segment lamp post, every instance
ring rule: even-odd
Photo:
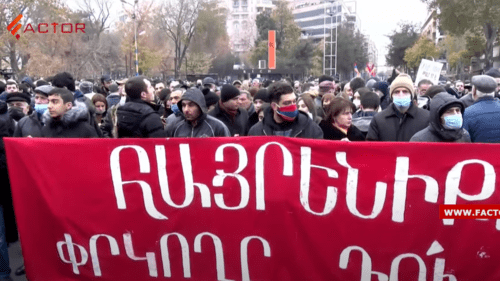
[[[121,4],[127,4],[134,7],[132,18],[134,21],[134,36],[135,54],[135,67],[136,71],[135,76],[137,76],[139,75],[138,68],[138,54],[137,35],[136,14],[136,7],[138,3],[138,0],[134,0],[134,5],[133,5],[129,3],[124,0],[119,0],[123,3]]]
[[[323,68],[323,74],[327,74],[327,70],[329,70],[329,74],[333,76],[332,70],[334,70],[334,74],[337,75],[337,46],[338,26],[337,17],[335,16],[337,12],[337,7],[334,8],[335,0],[331,0],[327,2],[324,2],[324,45]],[[329,31],[327,27],[326,19],[328,15],[330,18],[330,26]],[[335,42],[333,35],[334,22],[333,20],[335,17]],[[330,34],[329,40],[327,43],[327,29]],[[330,50],[329,55],[327,55],[327,47],[329,44]],[[327,68],[327,57],[329,57],[329,68]],[[336,59],[334,65],[333,64],[332,59]],[[333,44],[335,44],[335,52],[333,49]]]

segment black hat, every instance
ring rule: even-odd
[[[432,98],[437,94],[442,92],[446,92],[446,89],[442,86],[438,85],[434,85],[434,86],[429,87],[425,94],[425,96]]]
[[[91,82],[85,81],[81,83],[79,87],[81,92],[84,94],[91,93],[93,92],[93,84]]]
[[[104,82],[111,81],[111,79],[109,75],[103,75],[101,78],[101,82]]]
[[[7,94],[6,101],[8,103],[18,101],[27,102],[29,105],[31,102],[31,97],[29,94],[22,92],[15,92]]]
[[[439,117],[441,117],[443,113],[447,111],[449,109],[453,107],[459,107],[462,114],[464,113],[465,108],[464,103],[460,100],[457,99],[457,100],[449,104],[448,104],[442,108],[439,112]]]
[[[62,72],[55,75],[52,80],[52,85],[56,87],[62,88],[66,87],[69,90],[73,92],[75,91],[75,81],[73,77],[70,73],[66,72]]]
[[[224,102],[225,102],[236,97],[240,95],[240,91],[235,87],[231,85],[227,84],[225,85],[223,85],[221,91],[221,101]]]
[[[269,102],[269,96],[268,92],[266,88],[263,88],[258,91],[257,92],[253,98],[255,100],[260,99],[265,102]]]
[[[206,106],[209,107],[212,105],[216,104],[220,99],[220,97],[218,95],[211,91],[208,92],[208,93],[204,95],[206,103]]]

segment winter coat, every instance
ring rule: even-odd
[[[6,103],[0,101],[0,204],[3,208],[3,213],[5,225],[5,234],[7,243],[12,243],[18,241],[18,234],[12,199],[9,177],[7,167],[3,137],[10,137],[14,134],[15,123],[8,113],[8,108]]]
[[[183,100],[188,100],[196,103],[201,113],[197,120],[196,124],[194,127],[191,121],[186,120],[182,111],[176,119],[167,126],[166,133],[167,137],[230,137],[231,135],[228,129],[223,122],[214,117],[207,114],[206,104],[203,96],[196,91],[186,91],[182,96],[182,98],[179,102],[181,105]]]
[[[401,114],[396,108],[394,104],[392,104],[384,110],[375,115],[371,122],[367,135],[366,140],[371,141],[393,141],[406,142],[410,140],[413,135],[428,126],[429,122],[429,111],[419,108],[412,103],[411,103],[410,107],[405,114]]]
[[[469,132],[472,142],[499,143],[500,141],[500,101],[492,96],[480,97],[473,105],[472,105],[465,109],[464,116],[464,128]]]
[[[119,103],[121,99],[121,96],[117,93],[112,93],[106,97],[106,100],[108,104],[108,108],[110,108],[115,105]]]
[[[325,120],[323,120],[319,125],[319,126],[322,130],[324,135],[324,139],[335,140],[341,140],[347,137],[350,141],[362,141],[366,140],[364,135],[359,129],[352,125],[348,128],[347,133],[347,135],[345,134],[340,130],[329,122]]]
[[[42,116],[42,121],[46,124],[42,129],[42,137],[57,138],[97,138],[98,135],[94,127],[89,124],[89,113],[87,108],[84,103],[75,100],[75,105],[62,116],[60,120],[54,120],[50,115],[48,109]]]
[[[365,137],[366,137],[370,124],[373,118],[378,112],[374,111],[359,111],[352,115],[352,125],[353,125],[362,132]]]
[[[273,118],[274,112],[271,107],[264,110],[264,119],[253,126],[250,130],[248,136],[282,136],[306,138],[319,139],[323,139],[323,132],[319,126],[306,114],[300,111],[298,115],[293,122],[285,122],[281,124],[276,123]]]
[[[155,108],[157,105],[152,104],[139,99],[137,100],[132,100],[119,107],[116,112],[117,118],[118,137],[123,138],[160,138],[165,136],[163,124],[160,117]]]
[[[218,119],[224,123],[230,132],[231,136],[238,134],[240,136],[246,136],[248,133],[248,114],[246,110],[239,108],[237,113],[235,117],[232,117],[226,112],[220,108],[220,102],[215,105],[216,106],[212,110],[208,112],[208,114]]]
[[[30,115],[26,116],[19,120],[19,121],[16,126],[13,137],[29,137],[27,136],[36,137],[42,137],[42,128],[43,126],[41,121],[36,111],[35,111]]]
[[[412,142],[471,142],[469,133],[464,129],[455,130],[445,129],[441,123],[441,119],[440,116],[444,113],[443,109],[449,105],[455,103],[464,103],[449,94],[441,93],[434,96],[430,105],[430,121],[428,126],[424,129],[416,133],[410,140]]]
[[[460,98],[460,99],[464,104],[466,108],[472,105],[473,103],[474,105],[474,100],[472,96],[472,93],[470,93],[466,95]]]

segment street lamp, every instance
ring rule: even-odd
[[[334,24],[333,19],[337,12],[337,7],[333,5],[337,2],[335,0],[331,0],[324,3],[324,45],[323,68],[323,74],[327,74],[327,70],[329,70],[331,76],[333,69],[336,76],[337,72],[337,46],[338,24],[336,16],[335,18],[335,42],[333,36],[333,32]],[[326,19],[328,15],[330,18],[330,38],[329,42],[326,42],[327,38],[327,30]],[[327,43],[330,47],[330,53],[328,56],[326,52]],[[326,58],[329,57],[329,68],[327,68],[326,63],[327,65]],[[334,69],[332,66],[332,60],[335,59]],[[335,54],[333,48],[333,44],[335,44]]]
[[[139,75],[138,68],[138,54],[137,39],[137,35],[136,16],[136,7],[138,3],[138,0],[134,0],[134,5],[133,5],[129,3],[124,0],[119,0],[123,3],[121,4],[127,4],[134,7],[132,18],[134,21],[134,36],[135,54],[135,64],[136,72],[135,76],[137,76]]]

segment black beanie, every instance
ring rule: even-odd
[[[262,88],[256,93],[253,99],[255,100],[260,99],[265,102],[269,102],[269,96],[268,92],[266,88]]]
[[[62,88],[66,87],[69,90],[73,92],[75,91],[75,81],[71,74],[66,72],[61,72],[63,73],[59,73],[54,76],[52,81],[52,85],[56,87]]]
[[[15,92],[11,93],[8,93],[6,97],[6,102],[8,103],[18,101],[25,102],[29,104],[31,103],[31,97],[29,94],[22,92]]]
[[[240,91],[235,87],[231,85],[227,84],[223,86],[221,90],[221,101],[224,102],[225,102],[236,97],[240,95]]]
[[[334,79],[334,78],[330,76],[326,75],[323,75],[319,77],[318,82],[319,84],[324,81],[332,81],[333,83]]]
[[[220,97],[216,94],[215,93],[211,91],[204,95],[204,97],[206,102],[206,106],[208,107],[215,104],[219,101]]]
[[[434,86],[429,87],[425,94],[425,96],[427,96],[431,98],[431,99],[437,94],[442,92],[446,92],[445,88],[442,86],[438,85],[434,85]]]

